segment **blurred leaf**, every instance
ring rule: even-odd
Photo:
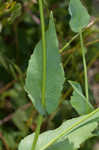
[[[15,112],[12,119],[14,123],[20,130],[25,131],[26,129],[26,122],[28,118],[27,117],[26,113],[22,110],[17,110],[16,113]]]
[[[46,33],[47,51],[47,72],[46,78],[47,76],[46,83],[46,111],[49,113],[53,112],[56,108],[59,102],[59,99],[61,95],[62,86],[64,82],[64,74],[63,69],[61,65],[61,61],[60,56],[58,50],[58,43],[55,28],[55,27],[52,14],[50,17],[49,28],[47,32]],[[30,59],[29,64],[27,71],[27,73],[25,89],[33,103],[39,112],[43,113],[45,111],[42,109],[41,98],[42,80],[42,74],[43,70],[42,59],[43,59],[42,52],[42,45],[41,40],[36,47],[33,54]]]
[[[71,29],[75,32],[79,32],[85,27],[88,25],[90,18],[90,17],[86,9],[82,4],[80,1],[81,0],[70,0],[69,8],[69,12],[71,16],[70,25]]]
[[[8,70],[8,64],[5,60],[5,58],[0,52],[0,64],[4,66],[3,67],[7,70]]]
[[[2,101],[3,99],[6,103],[6,97],[10,97],[12,105],[13,105],[13,109],[16,109],[26,104],[27,104],[28,101],[25,94],[25,90],[24,92],[21,86],[19,86],[21,85],[16,83],[14,87],[8,90],[3,93],[2,92],[1,99]]]
[[[91,105],[89,101],[87,104],[86,97],[83,95],[81,87],[79,83],[73,81],[69,81],[69,82],[73,88],[74,89],[73,94],[73,96],[71,96],[71,104],[73,107],[73,109],[74,107],[76,111],[81,115],[87,114],[93,111],[94,109],[92,105]]]
[[[16,149],[17,145],[17,141],[19,134],[20,136],[19,132],[12,129],[12,125],[10,128],[9,125],[7,129],[7,127],[5,128],[4,126],[0,128],[0,132],[1,132],[5,141],[8,146],[9,149],[14,150]],[[5,149],[4,148],[4,144],[3,142],[1,146],[1,142],[0,145],[1,150]]]
[[[17,3],[16,4],[11,11],[11,14],[9,18],[8,17],[8,22],[11,23],[18,17],[21,15],[21,4]]]
[[[15,138],[13,134],[13,132],[8,133],[6,132],[4,136],[5,136],[6,141],[9,147],[13,149],[16,148],[17,144],[16,143]]]
[[[12,1],[10,2],[6,2],[1,5],[0,6],[0,19],[2,20],[2,24],[4,24],[4,25],[8,23],[12,23],[17,17],[21,15],[21,4],[19,3],[14,2],[16,1]]]

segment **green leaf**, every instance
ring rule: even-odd
[[[12,118],[12,120],[17,127],[19,130],[20,128],[20,130],[25,132],[27,128],[26,124],[27,118],[26,113],[25,112],[21,110],[17,110],[14,114]]]
[[[76,111],[81,115],[87,114],[93,111],[94,109],[92,105],[90,104],[91,103],[86,101],[86,97],[83,95],[81,87],[79,83],[73,81],[69,81],[69,82],[73,88],[74,89],[73,94],[73,96],[71,96],[71,102],[70,100],[71,104]]]
[[[61,141],[54,144],[47,148],[46,150],[74,150],[74,148],[73,144],[70,144],[68,140],[63,140],[65,141]]]
[[[46,33],[47,54],[47,63],[46,82],[46,110],[49,114],[54,111],[58,105],[61,94],[62,86],[64,82],[64,72],[61,63],[61,59],[59,53],[58,43],[56,34],[55,27],[53,19],[53,15],[50,16],[49,28],[47,32]],[[40,113],[44,113],[44,110],[42,109],[41,98],[42,81],[42,77],[43,67],[42,62],[43,58],[42,53],[42,42],[40,41],[37,45],[35,49],[33,54],[30,59],[27,71],[27,75],[26,80],[25,89],[36,108]]]
[[[81,116],[83,117],[74,118],[65,122],[58,128],[57,129],[48,131],[41,134],[40,135],[38,139],[37,146],[36,145],[36,150],[42,150],[46,149],[52,145],[58,142],[60,142],[66,140],[67,138],[76,146],[74,147],[79,147],[79,143],[80,144],[90,137],[91,137],[91,133],[97,126],[97,122],[95,121],[99,120],[99,108],[96,109],[96,110],[87,115]],[[32,146],[34,135],[35,134],[31,134],[23,139],[19,145],[19,150],[30,150]],[[78,145],[76,139],[77,139],[79,138]],[[86,127],[87,129],[87,130],[85,129]]]
[[[74,143],[74,146],[76,149],[81,147],[79,146],[85,141],[88,139],[93,137],[94,136],[96,135],[91,133],[97,128],[98,124],[97,122],[93,122],[95,123],[91,123],[80,128],[71,133],[68,137],[68,138],[70,142],[71,144],[71,142]]]
[[[81,0],[70,0],[69,8],[69,12],[71,16],[70,25],[71,29],[75,32],[79,32],[85,27],[88,25],[90,18],[90,17],[86,9],[82,4],[80,1]]]

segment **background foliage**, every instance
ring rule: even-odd
[[[16,150],[19,142],[22,138],[28,134],[33,132],[36,127],[36,119],[38,114],[30,102],[24,90],[24,85],[25,75],[29,58],[32,53],[36,43],[40,40],[41,36],[40,26],[39,11],[38,5],[36,0],[19,0],[15,1],[11,0],[6,1],[2,0],[0,3],[0,150]],[[80,43],[79,38],[76,38],[65,51],[61,53],[63,65],[65,72],[66,81],[65,81],[59,108],[56,112],[49,116],[49,118],[45,119],[43,124],[41,128],[41,132],[45,131],[48,129],[53,129],[57,127],[65,120],[78,116],[77,112],[71,107],[69,100],[72,93],[72,89],[67,80],[79,81],[84,89],[82,57],[80,50]],[[91,15],[91,22],[88,28],[84,32],[84,42],[86,47],[87,55],[86,54],[88,68],[89,80],[89,85],[90,99],[94,107],[98,107],[99,99],[97,95],[99,88],[99,51],[99,8],[99,2],[97,1],[84,0],[83,2],[86,7]],[[58,38],[60,45],[60,49],[75,35],[70,29],[69,24],[70,16],[68,11],[68,7],[69,1],[61,0],[50,0],[46,1],[44,0],[45,18],[46,28],[47,30],[50,10],[54,10],[53,11],[56,27]],[[80,149],[85,150],[83,149],[89,150],[93,149],[98,144],[99,138],[93,138],[82,145]]]

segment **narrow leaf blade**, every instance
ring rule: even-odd
[[[49,114],[53,112],[56,108],[58,105],[59,99],[61,95],[62,86],[64,82],[64,72],[61,63],[61,59],[59,53],[58,42],[56,34],[54,22],[52,13],[51,12],[50,18],[48,31],[46,32],[46,36],[47,54],[47,62],[46,67],[47,65],[46,80],[46,110]],[[30,59],[29,64],[27,71],[27,75],[26,80],[25,89],[27,92],[30,98],[38,111],[43,114],[44,112],[43,107],[42,109],[41,98],[42,80],[42,75],[43,69],[42,62],[43,58],[42,53],[42,47],[41,40],[37,45],[35,49],[33,54]]]

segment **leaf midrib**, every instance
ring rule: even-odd
[[[91,117],[96,113],[99,112],[99,108],[96,109],[96,110],[87,115],[83,118],[77,122],[75,123],[70,127],[64,131],[59,135],[57,136],[53,139],[47,144],[40,149],[41,150],[43,150],[47,148],[51,145],[53,144],[60,138],[66,134],[68,134],[66,135],[70,134],[71,131],[72,133],[73,128],[77,128],[76,129],[81,126],[80,125],[81,123],[85,124],[83,122],[90,118]],[[88,120],[87,124],[89,122]]]

